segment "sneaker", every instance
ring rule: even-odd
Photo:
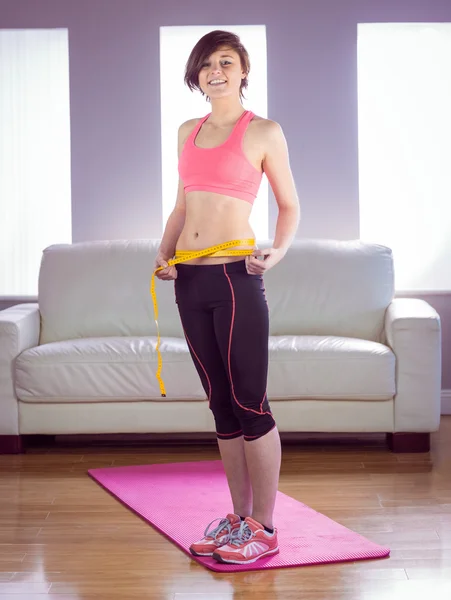
[[[233,532],[240,528],[241,520],[239,516],[234,514],[228,514],[226,518],[220,519],[216,519],[209,524],[206,529],[203,537],[200,541],[193,543],[190,547],[190,552],[196,556],[212,556],[214,551],[223,545],[227,544],[230,540]],[[221,520],[217,527],[209,531],[210,527],[218,520]]]
[[[222,563],[233,564],[248,564],[253,563],[262,558],[279,553],[277,534],[276,528],[273,534],[269,534],[260,523],[249,517],[247,517],[241,524],[239,528],[235,529],[230,536],[230,542],[217,549],[213,553],[213,558]]]

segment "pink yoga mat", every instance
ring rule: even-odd
[[[203,537],[206,526],[214,519],[233,511],[228,485],[221,461],[192,462],[92,469],[88,472],[96,481],[127,506],[175,543],[193,559],[211,570],[221,572],[245,571],[381,558],[389,555],[389,549],[376,544],[290,497],[278,491],[274,516],[274,521],[278,531],[280,553],[248,565],[230,565],[218,563],[214,558],[196,557],[189,552],[190,544]]]

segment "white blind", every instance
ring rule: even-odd
[[[24,297],[37,295],[37,283],[42,250],[52,243],[71,243],[70,131],[68,41],[68,29],[0,30],[0,297]]]
[[[395,283],[397,291],[451,291],[451,23],[380,23],[358,25],[358,95],[360,214],[360,237],[365,240],[381,243],[393,249],[395,263]]]

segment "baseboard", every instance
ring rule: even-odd
[[[444,415],[451,415],[451,389],[446,389],[448,390],[442,390],[441,393],[441,414]]]

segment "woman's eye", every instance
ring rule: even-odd
[[[222,61],[223,66],[224,65],[227,65],[232,64],[231,61],[225,60],[227,61]],[[210,66],[210,64],[208,63],[203,63],[201,66],[201,68],[206,68]]]

